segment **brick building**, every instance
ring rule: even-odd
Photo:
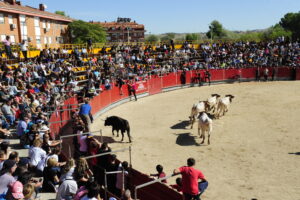
[[[68,42],[66,29],[67,30],[68,23],[72,22],[71,18],[56,14],[45,11],[46,5],[40,3],[39,8],[35,8],[27,6],[23,6],[20,1],[10,0],[0,0],[0,40],[3,41],[7,35],[11,37],[11,42],[16,43],[20,43],[23,39],[27,40],[29,44],[38,48],[38,49],[43,48],[46,46],[51,47],[58,47],[60,43],[64,43]]]
[[[145,37],[144,33],[146,32],[143,24],[139,24],[134,21],[132,23],[130,18],[118,18],[116,22],[91,22],[91,23],[100,25],[106,30],[107,36],[107,41],[112,42],[144,42]]]

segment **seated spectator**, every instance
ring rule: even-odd
[[[40,139],[36,139],[35,141],[34,139],[33,145],[29,150],[28,158],[29,156],[30,160],[30,163],[29,161],[30,168],[34,171],[40,176],[42,172],[43,171],[41,171],[37,169],[38,165],[45,165],[45,160],[47,156],[46,152],[41,148],[41,145],[42,143]]]
[[[100,189],[99,185],[95,182],[92,183],[88,185],[90,186],[87,189],[88,191],[86,195],[81,198],[81,200],[94,200],[101,199],[100,194]]]
[[[75,163],[74,159],[70,158],[72,159],[67,160],[66,164],[63,166],[62,170],[62,174],[60,178],[60,182],[63,182],[67,177],[71,177],[72,176],[73,178],[73,174],[75,170]]]
[[[23,190],[24,200],[31,200],[35,199],[34,186],[31,184],[27,184],[23,186]]]
[[[126,189],[124,195],[123,200],[133,200],[131,196],[131,194],[130,190],[127,189],[127,191]]]
[[[43,191],[48,192],[57,192],[57,189],[59,185],[60,169],[61,168],[57,167],[57,163],[58,163],[56,159],[54,158],[49,158],[47,162],[47,167],[44,168],[43,175],[44,180],[43,183]]]
[[[179,192],[182,192],[182,178],[178,177],[180,178],[176,178],[176,184],[172,185],[170,185],[171,187]]]
[[[87,161],[83,158],[79,158],[76,162],[76,165],[74,173],[74,177],[77,182],[79,187],[85,185],[88,181],[93,175],[92,171],[89,169]]]
[[[6,195],[6,194],[8,190],[8,186],[12,183],[16,181],[14,177],[12,176],[15,171],[17,167],[16,162],[12,160],[6,160],[3,165],[3,167],[0,173],[0,195]]]
[[[6,200],[22,200],[24,198],[23,191],[23,184],[21,182],[17,181],[14,182],[10,184],[9,183],[9,188],[6,196]]]
[[[157,164],[156,169],[158,173],[154,174],[150,174],[150,176],[153,176],[159,178],[157,179],[161,178],[166,177],[166,175],[163,171],[163,166],[162,165],[158,165]],[[167,183],[167,180],[164,180],[161,182],[166,183]]]
[[[74,199],[74,197],[78,189],[78,187],[77,183],[74,179],[72,173],[71,175],[67,175],[65,179],[59,187],[57,192],[56,199],[56,200],[60,200],[62,199],[66,200],[70,200]]]

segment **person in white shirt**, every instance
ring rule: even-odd
[[[28,49],[28,45],[26,41],[24,40],[23,39],[21,44],[20,42],[20,50],[21,50],[25,60],[26,62],[28,60],[27,53]]]
[[[45,151],[41,148],[42,142],[40,139],[36,139],[35,141],[34,139],[33,145],[29,150],[29,154],[28,156],[30,159],[29,163],[31,167],[37,169],[38,165],[41,166],[45,166],[45,162],[47,155]],[[42,168],[40,167],[39,167],[40,169]]]

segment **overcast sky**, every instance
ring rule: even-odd
[[[182,33],[191,32],[206,32],[208,29],[208,24],[215,19],[222,23],[225,28],[229,30],[244,30],[262,29],[267,28],[279,22],[284,15],[289,12],[300,12],[300,0],[83,0],[23,0],[22,3],[34,7],[38,7],[39,3],[43,3],[47,5],[47,10],[51,12],[58,10],[64,11],[73,18],[88,21],[114,21],[119,17],[127,17],[139,23],[144,24],[148,33],[156,34],[170,32]]]

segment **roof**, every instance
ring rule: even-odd
[[[116,22],[90,22],[94,24],[98,24],[105,28],[110,28],[115,27],[113,28],[119,29],[117,28],[126,29],[128,27],[135,29],[144,29],[144,25],[143,24],[139,24],[135,22],[118,22],[120,23]]]
[[[21,14],[30,16],[34,16],[49,19],[56,20],[58,21],[71,22],[74,20],[68,17],[52,13],[46,11],[42,11],[37,8],[33,8],[28,6],[24,6],[16,4],[11,4],[1,1],[0,2],[0,11],[11,13]]]

